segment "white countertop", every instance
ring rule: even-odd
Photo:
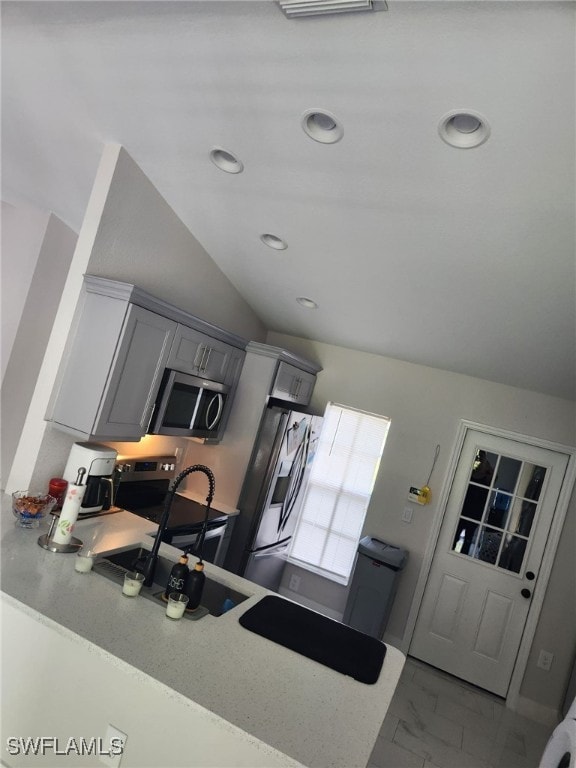
[[[74,571],[74,554],[54,554],[37,546],[38,535],[47,531],[47,524],[35,531],[16,528],[5,496],[2,514],[2,591],[26,606],[72,631],[96,649],[103,649],[307,766],[352,768],[366,765],[403,667],[404,655],[389,645],[379,679],[375,685],[363,684],[241,628],[237,618],[268,593],[264,588],[207,563],[206,575],[252,597],[220,617],[207,616],[199,621],[167,621],[161,606],[142,598],[126,599],[118,585],[96,573],[79,574]],[[74,535],[87,542],[97,525],[100,532],[96,550],[123,549],[143,541],[153,542],[146,534],[156,528],[153,524],[124,511],[78,523]],[[161,552],[176,561],[180,551],[162,543]]]

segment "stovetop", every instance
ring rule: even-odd
[[[176,494],[172,502],[168,524],[168,529],[193,526],[198,527],[203,523],[206,512],[206,506],[200,503],[180,495]],[[136,509],[126,510],[152,521],[158,524],[162,516],[164,505],[160,504],[152,506]],[[211,508],[208,517],[209,522],[224,520],[228,518],[225,514]]]

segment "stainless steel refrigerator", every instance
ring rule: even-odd
[[[243,485],[238,506],[240,513],[236,520],[224,567],[271,590],[277,591],[281,581],[285,563],[300,511],[306,484],[321,428],[322,417],[296,411],[281,405],[273,405],[266,408]]]

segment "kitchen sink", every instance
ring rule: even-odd
[[[186,611],[185,618],[196,620],[208,614],[219,617],[229,609],[245,601],[250,596],[239,592],[206,576],[201,604],[196,611]],[[143,561],[149,554],[150,550],[142,547],[138,547],[99,557],[94,563],[93,570],[121,585],[124,579],[124,574],[131,570],[137,570],[138,561]],[[154,578],[154,582],[149,588],[143,587],[139,595],[165,606],[163,595],[174,562],[162,556],[158,556]]]

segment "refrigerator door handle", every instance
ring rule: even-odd
[[[289,493],[282,507],[278,529],[279,534],[283,531],[289,519],[296,500],[300,493],[308,459],[311,426],[308,425],[307,432],[298,450],[298,454],[295,459],[296,469],[296,475],[295,480],[289,491]]]
[[[289,545],[289,541],[277,547],[271,547],[267,549],[252,553],[253,559],[266,557],[278,554],[286,550]]]

